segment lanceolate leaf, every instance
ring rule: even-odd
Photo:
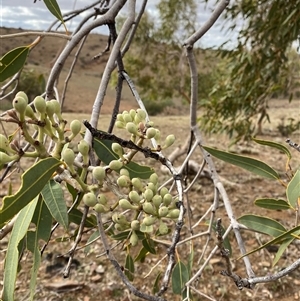
[[[254,215],[248,214],[250,215],[244,215],[239,218],[238,221],[246,226],[250,229],[254,230],[254,231],[266,234],[271,236],[276,237],[286,232],[287,231],[283,225],[276,221],[272,219],[265,217]]]
[[[50,157],[45,159],[41,160],[34,165],[23,174],[21,178],[21,186],[19,190],[13,195],[4,197],[2,206],[0,210],[1,219],[0,224],[0,228],[40,193],[42,189],[49,180],[54,172],[60,164],[61,162],[54,158]]]
[[[296,238],[292,237],[286,240],[281,243],[279,248],[274,259],[272,264],[273,264],[274,267],[278,261],[281,257],[283,253],[290,244],[290,243]]]
[[[29,52],[30,47],[28,46],[23,46],[14,49],[5,54],[0,60],[0,82],[4,82],[3,81],[17,73],[24,65],[26,61],[27,56]]]
[[[131,256],[130,255],[129,253],[126,257],[125,264],[125,270],[124,272],[127,277],[130,281],[133,281],[134,279],[134,262]]]
[[[69,214],[69,222],[72,222],[78,225],[81,223],[82,215],[83,215],[81,211],[77,209],[73,208]],[[84,226],[87,227],[92,228],[97,226],[97,221],[95,216],[93,215],[89,216],[88,216],[85,222]]]
[[[96,153],[100,160],[104,162],[107,166],[112,160],[116,160],[120,158],[112,151],[111,146],[113,142],[113,141],[108,140],[104,140],[94,139],[94,148]],[[150,176],[154,171],[153,169],[147,166],[142,166],[134,162],[131,162],[122,167],[128,170],[130,178],[138,177],[142,179],[148,179]]]
[[[20,212],[15,222],[8,245],[6,255],[4,271],[3,290],[3,300],[14,300],[15,283],[17,274],[18,262],[19,256],[18,245],[19,243],[25,235],[30,224],[38,201],[38,197],[37,197],[26,206]]]
[[[56,0],[44,0],[44,2],[49,11],[59,20],[62,22],[65,28],[66,30],[66,28],[61,12],[60,8],[57,3]]]
[[[188,273],[188,269],[185,264],[180,261],[175,265],[172,275],[172,289],[174,294],[182,295],[182,290],[185,284],[189,279]]]
[[[258,206],[264,208],[272,210],[283,210],[290,209],[292,208],[287,201],[280,199],[264,198],[262,199],[256,199],[254,203]]]
[[[69,221],[68,220],[68,216],[66,203],[64,199],[62,187],[56,182],[54,180],[50,180],[44,187],[42,191],[42,195],[45,202],[53,218],[66,229],[68,228]]]
[[[227,152],[204,146],[203,147],[204,149],[212,155],[217,158],[224,161],[234,165],[240,167],[253,173],[269,179],[275,180],[279,179],[279,176],[277,172],[268,165],[263,162],[249,157],[237,155],[232,153]]]
[[[290,205],[294,208],[300,206],[300,172],[298,169],[297,171],[292,179],[289,183],[286,192],[288,201]]]

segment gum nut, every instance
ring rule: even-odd
[[[129,113],[125,113],[125,115],[123,111],[123,118],[125,123],[132,122],[133,120],[130,114]]]
[[[180,210],[178,209],[173,209],[171,210],[170,210],[166,217],[168,217],[174,219],[178,218],[179,216]]]
[[[112,146],[111,147],[114,153],[115,153],[120,157],[122,157],[124,152],[122,146],[121,148],[120,144],[116,143],[112,143]]]
[[[26,116],[32,119],[32,120],[36,120],[37,119],[35,115],[33,110],[30,105],[27,105],[25,111],[25,116]]]
[[[151,174],[151,175],[149,179],[149,181],[155,185],[158,183],[158,175],[155,173]]]
[[[67,148],[63,150],[62,154],[62,158],[65,162],[67,165],[72,166],[74,162],[75,158],[75,156],[74,151],[68,148]]]
[[[109,168],[113,170],[117,171],[122,168],[123,164],[123,163],[117,160],[112,160],[109,164]]]
[[[142,224],[147,225],[145,226],[150,226],[154,224],[155,223],[157,219],[156,217],[148,216],[144,218],[142,222]]]
[[[155,129],[151,127],[152,128],[148,128],[146,132],[146,137],[149,139],[154,138],[156,134],[156,130]]]
[[[140,179],[138,178],[132,178],[131,183],[132,181],[132,185],[139,191],[142,191],[143,189],[143,185]]]
[[[97,166],[96,168],[95,166],[92,172],[94,178],[100,182],[102,182],[104,179],[106,175],[105,169],[103,167]]]
[[[156,208],[159,208],[162,202],[162,197],[159,195],[154,195],[153,199],[152,197],[152,202]]]
[[[121,121],[116,121],[116,127],[120,129],[126,128],[125,127],[125,123]]]
[[[46,101],[46,114],[51,117],[52,116],[55,114],[55,106],[53,102],[51,101]]]
[[[19,96],[23,98],[27,101],[27,104],[29,102],[27,94],[23,91],[19,91],[18,94],[17,92],[15,96],[17,96],[15,97]]]
[[[137,109],[136,112],[139,117],[141,120],[145,120],[146,116],[146,112],[145,111],[141,109]]]
[[[131,223],[131,229],[134,230],[139,230],[140,228],[140,222],[137,220],[133,220]]]
[[[120,176],[117,180],[117,183],[119,187],[128,187],[130,183],[130,179],[127,176],[123,175],[124,176]]]
[[[135,209],[135,207],[126,199],[122,199],[120,200],[119,201],[119,206],[123,209]]]
[[[160,217],[164,217],[167,216],[167,215],[169,211],[169,210],[166,206],[162,206],[161,208],[160,206],[158,213]]]
[[[172,145],[175,141],[175,136],[173,135],[168,135],[165,140],[165,147],[168,147]]]
[[[136,233],[134,232],[136,231],[132,231],[132,233],[130,237],[130,242],[133,247],[137,245],[138,243],[138,237]]]
[[[135,135],[136,133],[137,135],[138,130],[136,125],[132,122],[128,122],[126,125],[126,130],[130,133]]]
[[[38,96],[33,100],[36,111],[37,111],[43,114],[46,113],[46,102],[44,98],[40,96]]]
[[[97,203],[97,199],[94,193],[90,192],[88,193],[87,193],[83,196],[83,200],[84,204],[88,206],[89,207],[94,207]]]
[[[144,197],[147,201],[151,201],[154,195],[152,190],[148,188],[149,189],[146,189],[144,193],[143,192]]]
[[[164,235],[168,233],[168,229],[167,225],[163,222],[160,222],[159,228],[158,229],[160,234]]]
[[[120,175],[123,175],[129,177],[130,176],[129,172],[126,168],[122,168],[120,171]]]
[[[5,164],[11,162],[12,160],[11,156],[10,156],[3,152],[0,152],[0,164]]]
[[[143,205],[143,211],[148,214],[155,215],[156,213],[151,203],[147,202],[146,201]]]
[[[137,112],[133,109],[132,108],[129,112],[130,116],[131,116],[132,120],[134,120],[136,113]]]
[[[165,187],[164,187],[160,190],[160,194],[163,198],[164,196],[165,195],[169,193],[169,190]]]
[[[98,203],[104,205],[104,206],[107,205],[107,201],[108,203],[106,196],[102,194],[99,194],[97,197]]]
[[[28,103],[23,97],[19,96],[18,96],[14,98],[13,102],[13,106],[16,111],[21,114],[25,113],[27,105],[28,105]]]
[[[89,152],[90,148],[88,143],[85,140],[81,140],[78,144],[78,150],[83,156],[87,156]]]
[[[105,213],[106,211],[105,207],[101,204],[99,203],[98,203],[94,206],[94,210],[99,213]]]
[[[129,195],[128,195],[131,201],[136,204],[139,204],[141,199],[139,194],[135,191],[130,191]]]
[[[166,194],[165,194],[163,198],[163,202],[165,206],[169,206],[171,204],[172,200],[172,195],[168,193]]]
[[[78,120],[73,120],[70,124],[70,128],[73,135],[76,136],[78,133],[79,135],[79,133],[81,129],[81,122]]]

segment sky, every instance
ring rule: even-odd
[[[37,0],[35,4],[33,0],[0,0],[0,26],[35,30],[46,30],[55,19],[55,17],[46,9],[44,2]],[[222,32],[221,28],[223,24],[221,20],[212,27],[200,41],[200,45],[203,47],[216,47],[222,44],[229,39],[231,39],[230,45],[234,45],[236,41],[237,31],[226,35],[224,29]],[[94,2],[93,0],[57,0],[62,12],[65,13],[71,10],[84,7]],[[215,0],[209,0],[207,5],[200,3],[198,4],[197,17],[198,15],[196,27],[198,28],[209,18],[212,6],[214,7]],[[160,1],[158,0],[148,0],[147,9],[150,14],[154,19],[157,15],[157,11],[154,6]],[[97,30],[99,33],[108,34],[108,30],[105,26]],[[72,21],[72,24],[67,23],[67,27],[71,32],[77,22]],[[126,7],[122,9],[126,12]],[[137,3],[142,2],[138,0]]]

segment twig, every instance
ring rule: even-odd
[[[71,40],[71,36],[64,34],[57,33],[53,32],[44,32],[35,31],[31,32],[25,32],[10,34],[4,35],[0,35],[0,39],[4,39],[17,37],[24,36],[33,36],[31,35],[38,36],[44,36],[42,37],[48,36],[53,37],[60,38],[68,40]]]
[[[296,143],[295,143],[289,139],[286,140],[286,141],[289,145],[290,146],[294,148],[295,149],[300,152],[300,145]]]

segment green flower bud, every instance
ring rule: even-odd
[[[147,202],[146,201],[143,205],[143,211],[148,214],[152,215],[156,215],[157,214],[153,207],[151,203]]]
[[[90,207],[94,207],[97,203],[97,199],[94,193],[90,192],[85,194],[84,193],[83,199],[82,199],[85,205],[89,206]]]
[[[53,104],[54,111],[57,116],[61,122],[63,119],[61,113],[61,107],[59,103],[56,99],[53,99],[49,101]]]
[[[175,136],[173,135],[168,135],[165,140],[164,146],[162,147],[166,148],[172,145],[175,141]]]
[[[50,117],[52,117],[55,113],[55,105],[53,101],[47,101],[46,104],[46,114]]]
[[[133,186],[139,191],[143,191],[143,185],[140,179],[138,178],[132,178],[132,179],[131,181]]]
[[[81,122],[78,120],[73,120],[70,124],[70,128],[74,138],[77,134],[79,134],[79,133],[81,129]]]
[[[98,203],[94,206],[94,210],[99,213],[106,213],[107,211],[108,210],[104,207],[105,206],[99,203]]]
[[[116,224],[119,224],[125,226],[130,226],[130,225],[126,218],[123,214],[121,214],[115,213],[117,214],[113,214],[112,219]]]
[[[8,140],[4,135],[0,134],[0,149],[7,150],[5,149],[9,148],[9,142]]]
[[[149,181],[155,185],[159,184],[158,183],[158,175],[155,173],[151,174],[151,175],[149,179]]]
[[[97,166],[98,167],[94,167],[92,173],[93,176],[97,181],[102,182],[104,179],[106,175],[105,169],[103,167]]]
[[[33,120],[37,120],[37,119],[31,106],[29,105],[27,105],[25,111],[25,116],[26,116],[32,119]]]
[[[129,177],[128,177],[124,175],[122,176],[121,176],[117,179],[117,183],[119,187],[129,187],[130,183],[130,181]]]
[[[123,175],[129,177],[130,176],[129,172],[126,168],[122,168],[120,171],[120,175]]]
[[[134,122],[135,124],[139,124],[144,120],[140,119],[139,115],[136,114],[134,118]]]
[[[146,225],[142,223],[140,226],[140,231],[144,233],[152,233],[153,231],[153,225],[147,226]]]
[[[165,206],[161,206],[163,207],[160,207],[158,212],[159,216],[159,217],[163,217],[167,216],[167,215],[169,211],[169,209]]]
[[[152,202],[156,208],[157,209],[159,208],[162,202],[162,197],[159,195],[154,195],[153,199],[152,197]]]
[[[148,201],[151,201],[154,195],[153,191],[151,189],[147,188],[143,194],[144,198]]]
[[[132,233],[130,237],[130,242],[133,247],[137,245],[138,243],[138,237],[135,231],[132,231]]]
[[[116,121],[116,127],[120,129],[124,129],[126,125],[124,122],[120,121]]]
[[[104,205],[102,206],[106,206],[108,202],[106,196],[103,194],[98,194],[97,199],[98,203]]]
[[[163,198],[163,202],[165,206],[169,206],[171,204],[172,200],[172,195],[168,193],[166,194],[165,194]]]
[[[165,187],[164,187],[160,190],[160,194],[163,198],[164,196],[164,195],[169,193],[169,190]]]
[[[124,154],[123,148],[119,145],[121,144],[116,143],[112,143],[112,147],[111,147],[114,153],[116,153],[120,158],[123,157],[123,152]]]
[[[121,114],[117,114],[117,116],[116,120],[121,122],[124,123],[123,115]]]
[[[23,91],[20,91],[16,93],[15,97],[18,97],[19,96],[25,99],[26,102],[27,100],[27,104],[29,102],[27,94]]]
[[[119,204],[121,208],[127,210],[125,209],[130,209],[131,211],[131,209],[135,210],[139,208],[138,207],[133,205],[126,199],[121,199],[120,201],[119,199]]]
[[[126,130],[130,133],[136,135],[138,133],[138,129],[136,125],[132,122],[128,122],[126,125]]]
[[[0,164],[5,164],[10,162],[14,160],[15,158],[15,156],[10,156],[3,152],[0,152]]]
[[[145,111],[141,109],[137,109],[136,112],[136,113],[139,117],[141,120],[145,120],[146,116],[146,112]]]
[[[130,191],[128,196],[129,196],[130,199],[133,203],[138,204],[139,204],[141,199],[139,194],[137,193],[139,192],[134,191]]]
[[[154,184],[150,182],[147,184],[147,188],[152,190],[154,195],[155,193],[156,195],[157,189],[156,185],[154,185]]]
[[[131,223],[131,229],[136,231],[140,229],[140,222],[137,220],[133,220]]]
[[[118,171],[118,170],[122,168],[123,164],[123,163],[117,160],[112,160],[109,164],[109,168],[112,170]]]
[[[125,115],[123,111],[123,119],[125,123],[128,123],[133,121],[133,120],[130,114],[129,113],[125,113]]]
[[[174,209],[170,210],[166,217],[170,218],[175,219],[179,217],[180,211],[179,209]]]
[[[157,218],[158,217],[148,216],[144,218],[142,222],[142,224],[147,225],[145,226],[150,226],[154,224],[155,224],[155,223],[157,219]]]
[[[146,133],[146,137],[149,139],[154,138],[156,134],[156,129],[155,129],[152,127],[151,127],[147,129]]]
[[[154,129],[156,130],[156,136],[155,134],[154,139],[158,142],[160,142],[161,136],[161,134],[159,130],[158,129]]]
[[[89,152],[90,148],[89,144],[84,140],[81,140],[78,144],[78,150],[82,155],[83,156],[87,156]]]
[[[129,112],[130,115],[132,119],[132,122],[134,120],[136,113],[137,112],[133,109],[132,108]]]
[[[75,156],[74,151],[68,148],[67,148],[63,150],[62,154],[62,158],[68,166],[72,166],[74,162],[75,158]]]
[[[160,221],[160,224],[158,229],[160,234],[163,235],[167,234],[168,232],[168,228],[166,224],[164,222]]]
[[[42,114],[45,114],[46,112],[46,102],[44,98],[40,96],[37,96],[33,101],[36,111],[37,111]]]
[[[28,101],[24,99],[24,98],[20,96],[16,96],[13,101],[13,106],[16,111],[20,114],[25,114],[26,108],[28,104]]]

